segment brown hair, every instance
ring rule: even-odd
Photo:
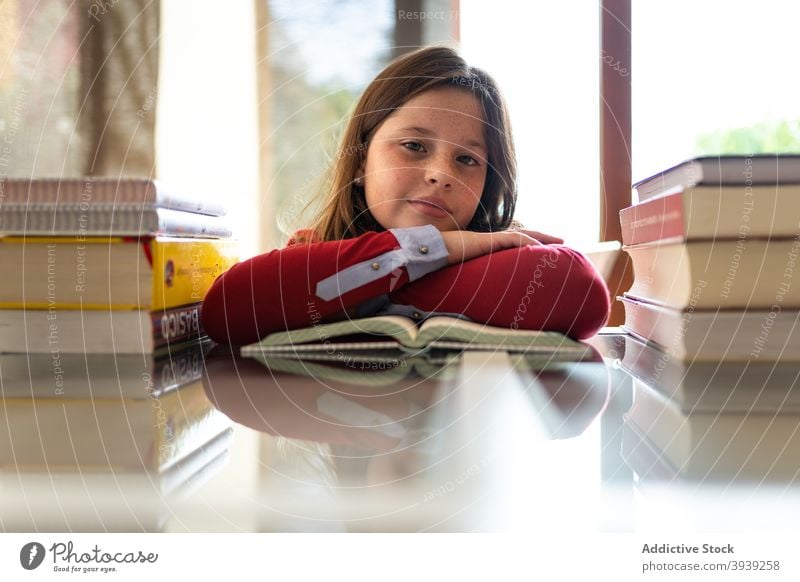
[[[516,202],[516,158],[506,104],[494,80],[485,72],[469,65],[451,48],[437,46],[420,49],[402,56],[390,63],[370,84],[361,96],[348,123],[324,187],[325,201],[311,227],[315,239],[323,241],[351,238],[369,231],[383,230],[367,209],[363,188],[355,183],[357,172],[365,160],[369,140],[383,121],[406,102],[422,92],[441,86],[455,86],[473,93],[481,105],[484,115],[488,155],[487,174],[479,206],[467,229],[482,232],[505,230],[512,220]]]

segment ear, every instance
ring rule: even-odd
[[[364,165],[362,162],[362,164],[358,169],[356,172],[354,180],[355,183],[360,186],[363,185],[364,179]]]

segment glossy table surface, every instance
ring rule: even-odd
[[[4,415],[0,419],[4,453],[0,489],[0,529],[7,531],[310,531],[447,531],[634,532],[684,530],[793,530],[799,498],[791,472],[770,473],[758,479],[736,475],[669,476],[624,451],[625,417],[632,404],[633,380],[617,366],[627,346],[621,334],[609,333],[593,338],[594,361],[541,363],[500,352],[464,352],[446,366],[427,367],[411,363],[349,362],[343,375],[324,374],[319,362],[301,365],[300,373],[233,355],[218,347],[192,360],[200,380],[159,395],[152,391],[139,395],[95,387],[85,395],[54,394],[51,384],[33,381],[38,364],[21,364],[3,356]],[[776,463],[795,463],[798,456],[787,450]],[[28,370],[30,394],[19,388],[26,380],[21,370]],[[139,380],[146,385],[153,380],[143,371]]]

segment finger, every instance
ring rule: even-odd
[[[525,230],[519,232],[524,232],[533,238],[539,240],[543,244],[560,244],[564,242],[564,239],[536,231]]]
[[[527,232],[517,231],[514,238],[516,246],[522,246],[533,245],[538,246],[542,244],[538,239],[532,236]]]

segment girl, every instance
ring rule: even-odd
[[[353,317],[398,313],[420,320],[435,314],[457,315],[488,324],[513,328],[557,330],[579,339],[593,335],[605,323],[609,309],[608,289],[589,262],[576,251],[557,244],[540,244],[561,241],[535,232],[510,229],[516,201],[516,164],[507,109],[495,83],[485,72],[467,65],[452,49],[430,46],[399,58],[382,71],[361,96],[347,127],[328,180],[326,201],[310,229],[298,232],[284,248],[241,262],[219,277],[205,297],[202,313],[205,330],[216,341],[237,344],[253,343],[269,333]]]

